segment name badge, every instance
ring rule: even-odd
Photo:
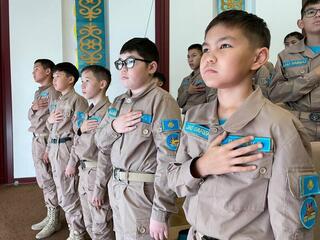
[[[271,138],[267,137],[254,137],[254,139],[248,143],[247,144],[243,144],[242,147],[255,144],[260,143],[262,144],[262,148],[258,149],[258,151],[263,152],[271,152],[271,147],[272,145]],[[229,135],[222,141],[221,145],[224,145],[228,143],[232,142],[241,138],[243,138],[243,136],[233,135]]]
[[[209,128],[202,125],[190,122],[185,122],[184,129],[184,130],[186,133],[190,133],[197,136],[202,138],[206,140],[210,139],[209,138]]]
[[[283,61],[283,66],[282,64],[283,68],[285,68],[296,67],[306,65],[308,62],[308,58],[304,57],[306,58],[291,60],[287,60]]]
[[[148,114],[143,114],[141,117],[141,122],[148,124],[151,124],[153,119],[153,116]]]
[[[116,118],[118,115],[118,110],[115,108],[109,108],[108,111],[108,116],[114,118]]]

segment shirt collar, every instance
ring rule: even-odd
[[[316,56],[316,54],[305,44],[306,38],[301,39],[298,43],[293,45],[286,49],[284,50],[286,51],[290,54],[300,53],[310,58],[312,58]]]
[[[134,96],[132,96],[132,94],[131,90],[129,90],[124,94],[120,97],[120,100],[125,98],[126,99],[131,99],[135,101],[141,98],[151,91],[152,90],[157,87],[157,86],[156,82],[152,81],[149,83],[148,83],[145,89],[145,90],[138,94]]]
[[[60,96],[60,100],[65,100],[74,95],[75,93],[75,91],[73,87],[69,92],[64,95],[62,95]]]
[[[88,115],[89,114],[91,116],[95,114],[100,108],[101,110],[101,106],[102,108],[105,104],[110,103],[110,102],[107,96],[103,96],[103,97],[97,104],[93,106],[94,107],[90,109],[90,105],[89,108],[88,107],[89,111]]]

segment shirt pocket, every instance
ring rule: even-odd
[[[308,73],[308,65],[306,64],[304,65],[291,67],[285,68],[285,74],[284,72],[285,77],[289,80],[295,80],[297,78],[305,76],[303,75],[307,73]]]
[[[244,210],[258,212],[262,212],[266,207],[267,194],[269,183],[272,173],[273,153],[266,153],[263,158],[247,165],[255,165],[258,167],[253,171],[225,174],[217,177],[216,181],[217,185],[217,192],[215,197],[221,202],[221,204],[225,209],[233,211],[242,211]]]
[[[138,124],[140,125],[139,130],[139,134],[144,140],[144,138],[148,138],[152,137],[152,129],[150,124],[142,123]]]

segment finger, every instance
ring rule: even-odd
[[[133,120],[129,122],[126,123],[126,127],[129,127],[134,126],[142,121],[141,120],[139,117],[139,119]]]
[[[159,238],[160,240],[164,240],[164,234],[162,230],[159,234]]]
[[[225,131],[223,133],[219,135],[210,143],[209,148],[212,147],[210,148],[217,146],[219,146],[224,139],[226,138],[227,134]]]
[[[154,235],[154,239],[156,240],[160,240],[158,232],[155,232]]]
[[[244,164],[252,162],[262,158],[263,156],[263,154],[261,153],[257,153],[259,154],[256,154],[248,156],[240,157],[232,159],[230,162],[232,165]]]
[[[164,235],[166,239],[170,239],[168,237],[168,230],[166,228],[164,231]]]
[[[225,145],[226,148],[230,150],[231,150],[240,146],[253,140],[255,138],[252,136],[245,136],[247,137],[243,137],[239,139],[233,141]]]
[[[234,173],[239,172],[245,172],[254,171],[257,167],[255,165],[252,165],[248,166],[234,166],[230,168],[230,172]]]
[[[140,119],[142,115],[141,112],[139,113],[130,113],[126,116],[125,120],[127,121],[131,121],[136,119]]]
[[[136,129],[136,126],[131,126],[133,127],[126,127],[123,129],[123,133],[124,133],[132,131]]]
[[[247,154],[248,153],[253,152],[261,148],[262,148],[262,144],[260,143],[256,144],[255,144],[244,147],[240,147],[236,149],[231,151],[230,153],[230,157],[236,157]]]

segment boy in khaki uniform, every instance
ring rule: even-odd
[[[158,51],[154,43],[146,38],[133,38],[124,44],[120,52],[120,57],[115,63],[116,68],[120,71],[120,79],[128,91],[115,99],[101,125],[100,131],[95,136],[102,158],[99,154],[97,172],[97,176],[106,175],[105,180],[109,177],[111,172],[110,160],[113,168],[112,177],[108,184],[110,203],[113,211],[114,227],[117,240],[150,239],[161,239],[168,238],[168,229],[167,222],[170,213],[176,212],[175,201],[175,194],[167,188],[166,170],[169,162],[174,160],[180,136],[180,110],[176,102],[168,92],[156,86],[153,75],[156,70],[159,57]],[[105,186],[105,182],[96,182],[96,188],[102,190]]]
[[[85,231],[79,197],[77,189],[78,187],[78,177],[72,167],[71,168],[73,158],[70,158],[70,151],[73,144],[73,139],[75,134],[79,128],[78,124],[81,119],[79,118],[88,107],[87,101],[75,92],[74,85],[79,77],[78,69],[72,64],[68,62],[56,64],[53,76],[54,77],[53,82],[54,88],[62,94],[58,101],[51,107],[51,112],[47,121],[47,125],[50,131],[49,142],[50,143],[48,151],[50,161],[52,166],[53,176],[57,189],[59,204],[65,212],[66,219],[70,229],[70,234],[68,240],[80,239],[84,239]]]
[[[205,103],[214,99],[216,94],[216,90],[214,89],[207,88],[201,77],[199,69],[200,61],[202,54],[202,46],[199,44],[192,44],[188,49],[188,53],[187,57],[188,59],[188,63],[190,67],[193,71],[190,75],[184,78],[178,90],[178,94],[177,101],[180,108],[182,108],[182,114],[186,113],[188,109],[195,105]]]
[[[104,203],[96,209],[92,203],[94,185],[96,178],[97,163],[99,151],[94,141],[94,135],[99,124],[105,115],[107,110],[110,105],[109,99],[105,95],[111,81],[111,76],[110,71],[103,67],[98,65],[90,65],[82,69],[81,74],[83,96],[92,103],[82,116],[79,116],[78,121],[81,126],[77,132],[71,152],[70,160],[68,164],[73,170],[75,173],[75,168],[78,162],[80,162],[79,171],[79,192],[83,213],[84,220],[87,230],[92,240],[114,240],[115,238],[113,230],[112,217],[112,211],[109,203],[107,194],[104,194]]]
[[[52,72],[55,64],[49,59],[38,59],[34,62],[33,73],[34,81],[40,84],[39,88],[35,93],[33,103],[28,113],[28,117],[31,123],[29,131],[33,133],[32,148],[32,152],[34,163],[37,182],[39,186],[43,191],[44,199],[47,210],[47,216],[39,223],[32,225],[32,230],[41,230],[49,223],[50,216],[59,215],[58,201],[55,183],[54,183],[50,164],[47,155],[45,152],[48,140],[49,132],[46,126],[46,121],[49,116],[49,105],[59,97],[60,93],[55,90],[52,84]],[[53,228],[48,229],[44,229],[40,235],[44,237],[48,237],[61,227],[58,221]]]
[[[320,16],[320,0],[307,0],[303,6],[301,12],[301,18],[298,22],[298,26],[305,32],[305,38],[297,43],[279,53],[274,75],[271,83],[269,95],[272,102],[283,102],[301,121],[306,128],[311,141],[320,141],[320,89],[319,85],[320,81],[320,26],[319,22]]]
[[[270,33],[264,21],[256,16],[243,11],[231,10],[220,14],[210,22],[205,32],[205,39],[200,67],[201,74],[207,86],[218,88],[217,99],[212,102],[196,106],[189,110],[186,116],[175,164],[170,164],[168,176],[168,185],[181,197],[186,197],[184,208],[187,219],[192,226],[187,239],[197,240],[206,239],[286,240],[292,239],[301,240],[311,240],[313,227],[317,213],[317,209],[314,197],[319,191],[319,177],[315,171],[310,158],[310,145],[300,122],[287,111],[273,104],[263,96],[259,87],[252,88],[252,76],[268,59],[268,50],[270,43]]]

